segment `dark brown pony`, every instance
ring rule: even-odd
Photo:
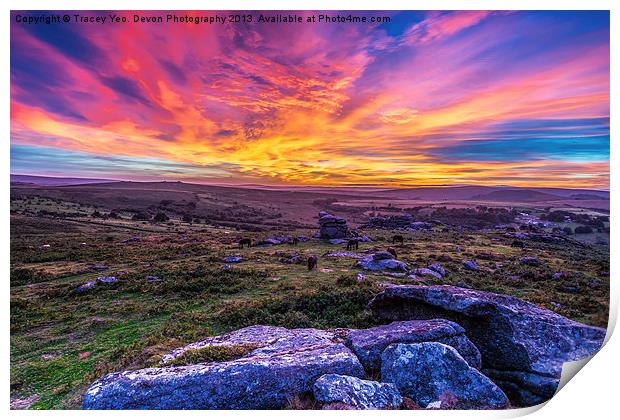
[[[392,239],[392,243],[400,242],[401,245],[403,245],[404,241],[404,239],[402,235],[394,235]]]
[[[388,252],[393,255],[394,259],[397,259],[397,254],[395,250],[393,248],[389,247],[387,248],[387,252]]]
[[[317,257],[313,255],[313,256],[308,257],[307,263],[308,269],[308,271],[311,271],[316,268],[318,261]]]
[[[244,239],[239,240],[238,245],[240,249],[243,249],[245,244],[248,248],[251,247],[251,239],[247,238],[242,238]]]
[[[347,244],[346,250],[351,250],[355,247],[356,250],[359,249],[359,239],[350,239]]]
[[[511,247],[516,248],[525,248],[525,246],[524,242],[517,240],[516,240],[511,243]]]
[[[299,239],[297,237],[293,237],[291,241],[292,245],[297,245],[299,243]]]

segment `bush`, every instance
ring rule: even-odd
[[[562,229],[565,234],[568,235],[572,235],[573,233],[573,232],[572,228],[568,227],[565,227]]]
[[[336,283],[340,286],[352,286],[358,283],[355,275],[347,274],[342,274],[336,279]]]
[[[593,232],[593,229],[589,226],[579,226],[574,229],[575,234],[589,234]]]
[[[43,273],[34,270],[22,268],[11,270],[10,275],[10,283],[11,287],[43,282],[49,279],[49,276]]]
[[[159,212],[154,216],[153,221],[157,223],[161,223],[169,221],[169,217],[163,212]]]
[[[137,212],[132,216],[132,220],[139,221],[145,221],[150,219],[150,216],[145,212]]]
[[[271,297],[224,307],[218,320],[231,329],[241,328],[251,325],[272,325],[290,328],[310,327],[315,328],[365,328],[373,324],[372,319],[367,307],[367,302],[378,292],[370,284],[359,284],[354,287],[346,288],[330,288],[324,287],[316,291],[297,293],[291,293],[285,297]]]
[[[548,214],[544,214],[539,217],[543,220],[547,220],[553,222],[563,222],[573,214],[565,211],[561,211],[557,210],[559,211],[554,211]]]

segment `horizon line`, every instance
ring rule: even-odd
[[[38,178],[61,179],[86,180],[106,182],[123,182],[146,183],[178,183],[222,187],[229,187],[248,188],[252,187],[271,188],[348,188],[356,189],[369,188],[387,190],[419,188],[447,188],[470,187],[504,188],[523,189],[551,189],[574,190],[584,190],[610,192],[610,188],[582,188],[554,187],[544,186],[540,187],[534,186],[519,186],[504,184],[493,185],[471,184],[429,184],[388,186],[376,184],[336,185],[308,185],[274,184],[244,183],[237,184],[231,183],[215,183],[181,180],[176,179],[174,180],[163,179],[157,180],[141,180],[86,177],[60,176],[21,174],[10,173],[10,177],[18,176]]]

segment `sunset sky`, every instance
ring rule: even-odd
[[[446,184],[467,184],[609,188],[609,12],[425,12],[368,12],[364,14],[391,16],[391,23],[269,24],[67,24],[33,25],[15,23],[16,11],[11,14],[11,172],[19,174],[146,180],[181,180],[199,182],[311,185],[371,185],[404,186]],[[133,19],[133,12],[115,12]],[[203,17],[216,12],[192,12]]]

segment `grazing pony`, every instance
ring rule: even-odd
[[[316,268],[318,260],[316,256],[312,255],[313,256],[308,257],[307,261],[308,271],[311,271]]]
[[[511,243],[511,247],[516,248],[525,248],[525,245],[523,241],[516,240]]]
[[[397,259],[397,254],[395,250],[393,248],[389,247],[387,248],[387,252],[393,255],[394,259]]]
[[[346,250],[351,250],[355,247],[356,250],[359,249],[359,239],[350,239],[347,244]]]
[[[238,244],[240,249],[243,249],[245,244],[248,248],[251,247],[251,239],[247,238],[242,238],[244,239],[239,240]]]
[[[394,235],[392,239],[392,243],[400,242],[401,245],[403,245],[404,241],[404,239],[402,235]]]

